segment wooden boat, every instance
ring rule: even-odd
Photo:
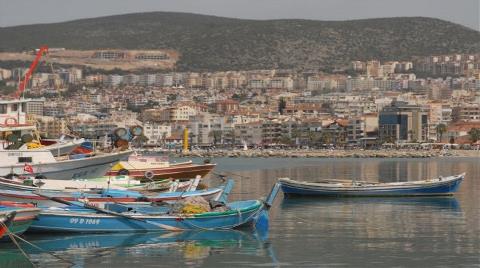
[[[71,232],[75,233],[122,232],[178,231],[191,230],[202,230],[231,229],[244,226],[261,225],[268,222],[268,210],[272,204],[279,190],[280,184],[275,184],[266,200],[249,200],[226,203],[226,210],[222,212],[209,212],[189,214],[172,213],[168,206],[155,206],[144,204],[137,204],[107,203],[104,210],[91,205],[84,207],[72,205],[67,207],[44,208],[30,228],[31,232]]]
[[[42,176],[38,177],[19,177],[13,176],[9,178],[0,177],[0,189],[7,190],[29,191],[44,190],[66,190],[70,191],[75,190],[79,191],[91,189],[97,189],[106,188],[141,191],[153,191],[162,192],[171,190],[175,184],[179,190],[183,190],[191,186],[194,180],[180,181],[173,181],[168,179],[143,183],[135,179],[125,178],[126,176],[117,176],[123,178],[109,177],[104,177],[82,180],[56,180],[46,179]]]
[[[163,157],[155,156],[131,155],[127,161],[120,161],[117,165],[113,166],[111,170],[106,173],[106,176],[128,175],[137,179],[148,180],[169,179],[167,178],[182,179],[193,178],[197,176],[206,176],[209,172],[213,170],[216,164],[207,163],[203,164],[195,164],[190,161],[179,163],[171,163]]]
[[[3,240],[6,238],[7,227],[9,232],[19,235],[18,234],[24,233],[30,226],[32,222],[39,213],[40,209],[36,208],[31,204],[20,204],[13,202],[0,202],[0,221],[4,224],[0,224],[0,239]]]
[[[283,178],[279,179],[283,193],[288,196],[323,196],[327,197],[344,196],[422,196],[449,195],[453,194],[458,188],[466,173],[462,174],[428,180],[402,182],[380,183],[353,181],[331,181],[309,182],[292,180],[288,178]]]
[[[200,196],[208,200],[218,200],[225,191],[230,190],[233,185],[233,180],[229,180],[227,184],[217,187],[213,187],[209,189],[196,190],[196,186],[182,191],[176,191],[160,193],[149,195],[135,191],[112,189],[88,189],[84,191],[70,191],[48,190],[25,191],[23,190],[4,190],[0,189],[0,200],[7,201],[17,202],[34,203],[40,206],[59,206],[58,202],[50,200],[53,198],[66,201],[88,200],[90,202],[100,203],[115,202],[172,202],[191,197]]]

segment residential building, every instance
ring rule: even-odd
[[[43,135],[48,138],[58,138],[65,134],[69,133],[69,131],[67,127],[67,124],[64,118],[59,118],[51,116],[35,116],[35,119],[38,131]]]
[[[429,113],[428,108],[416,105],[410,105],[405,102],[395,101],[389,106],[385,107],[379,114],[379,137],[382,142],[414,142],[412,141],[422,142],[427,141],[429,136],[429,130],[428,126],[429,120]]]
[[[171,137],[172,133],[170,125],[164,124],[152,123],[148,122],[143,124],[144,136],[148,139],[147,144],[147,145],[152,146],[166,145],[166,138]]]
[[[473,122],[480,122],[480,104],[478,103],[464,103],[462,104],[457,106],[453,108],[452,113],[452,117],[453,121],[458,122],[458,121]]]

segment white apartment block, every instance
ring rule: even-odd
[[[144,131],[144,135],[147,139],[148,137],[147,145],[155,146],[164,144],[165,143],[165,139],[171,136],[171,127],[170,125],[151,123],[146,122],[143,126]]]

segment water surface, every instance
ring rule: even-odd
[[[329,179],[352,179],[381,182],[416,180],[461,173],[468,173],[455,197],[399,198],[332,198],[328,199],[310,198],[284,199],[280,193],[271,211],[270,229],[268,233],[251,230],[206,232],[100,235],[62,236],[41,236],[27,235],[28,239],[52,253],[74,263],[74,267],[283,267],[480,267],[480,158],[396,159],[343,159],[283,158],[219,158],[212,160],[219,164],[215,172],[229,175],[237,181],[231,199],[255,199],[266,195],[278,177],[287,177],[304,180]],[[0,267],[29,267],[22,255],[4,243],[0,248]],[[72,266],[46,253],[41,253],[25,246],[34,263],[42,267],[65,267]],[[211,177],[209,184],[218,184],[221,180]]]

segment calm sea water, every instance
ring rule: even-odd
[[[353,179],[382,182],[416,180],[461,173],[467,173],[458,193],[453,197],[415,198],[372,198],[324,199],[314,198],[284,199],[282,194],[279,195],[271,212],[270,228],[268,233],[249,230],[234,231],[136,234],[66,236],[39,236],[27,235],[28,239],[42,248],[73,263],[74,267],[280,267],[471,267],[480,267],[480,158],[398,159],[281,159],[277,158],[261,159],[221,158],[213,160],[219,164],[215,172],[229,174],[236,180],[236,186],[231,199],[253,199],[266,195],[278,177],[287,177],[304,180],[327,179]],[[30,267],[28,263],[18,251],[3,243],[0,247],[0,267]],[[48,254],[23,246],[39,267],[71,267],[71,265]],[[217,184],[221,180],[211,177],[209,184]]]

